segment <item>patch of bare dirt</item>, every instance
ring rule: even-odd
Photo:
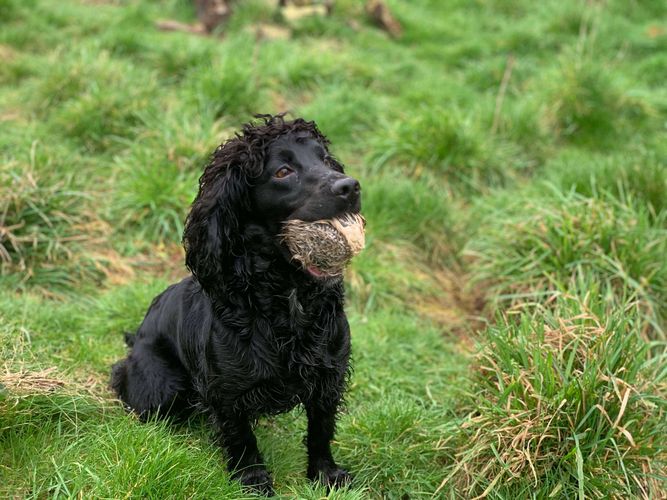
[[[429,275],[422,278],[432,280],[437,292],[424,295],[415,303],[415,308],[419,313],[443,327],[447,331],[459,337],[467,343],[472,340],[471,336],[486,326],[487,321],[483,314],[484,306],[484,294],[478,289],[471,289],[467,284],[467,277],[459,270],[443,268],[439,269],[431,269]]]

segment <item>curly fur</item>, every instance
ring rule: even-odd
[[[299,118],[292,121],[284,121],[283,116],[258,115],[264,119],[264,125],[259,127],[249,123],[243,126],[242,132],[218,147],[200,179],[199,192],[186,221],[183,241],[186,249],[186,264],[204,288],[211,290],[220,286],[219,277],[229,278],[249,275],[248,270],[235,268],[228,260],[245,254],[244,247],[254,235],[243,232],[250,208],[249,187],[262,171],[269,145],[280,136],[302,132],[309,134],[327,148],[329,141],[321,133],[314,122]],[[340,166],[332,157],[333,162]]]
[[[303,403],[308,417],[308,476],[331,485],[347,483],[351,477],[334,463],[329,444],[334,435],[336,415],[341,403],[346,384],[350,346],[349,327],[343,308],[342,280],[318,280],[299,269],[285,255],[277,242],[279,229],[268,223],[252,204],[251,196],[264,170],[269,149],[278,138],[292,134],[308,135],[328,151],[328,142],[314,123],[300,119],[285,121],[282,116],[261,115],[261,124],[246,124],[240,133],[217,148],[200,179],[199,191],[187,218],[183,237],[187,266],[193,275],[172,286],[155,298],[135,336],[128,339],[129,355],[112,367],[112,386],[123,402],[143,419],[150,415],[186,415],[196,407],[210,412],[218,429],[220,442],[227,452],[229,467],[243,483],[271,495],[271,479],[263,464],[250,424],[260,415],[281,413]],[[327,157],[340,171],[335,179],[344,178],[341,164]]]

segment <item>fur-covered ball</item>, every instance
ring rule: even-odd
[[[301,263],[303,267],[316,276],[336,276],[341,275],[344,269],[353,257],[360,253],[365,245],[365,220],[360,214],[347,214],[339,218],[309,222],[298,220],[292,220],[285,223],[282,233],[282,237],[291,254],[293,259]]]

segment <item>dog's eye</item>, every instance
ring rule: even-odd
[[[283,166],[277,170],[274,175],[277,178],[283,178],[291,174],[293,171],[290,167],[286,166]]]

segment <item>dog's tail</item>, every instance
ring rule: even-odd
[[[136,339],[136,333],[132,332],[125,332],[124,336],[125,342],[128,347],[133,347]]]

